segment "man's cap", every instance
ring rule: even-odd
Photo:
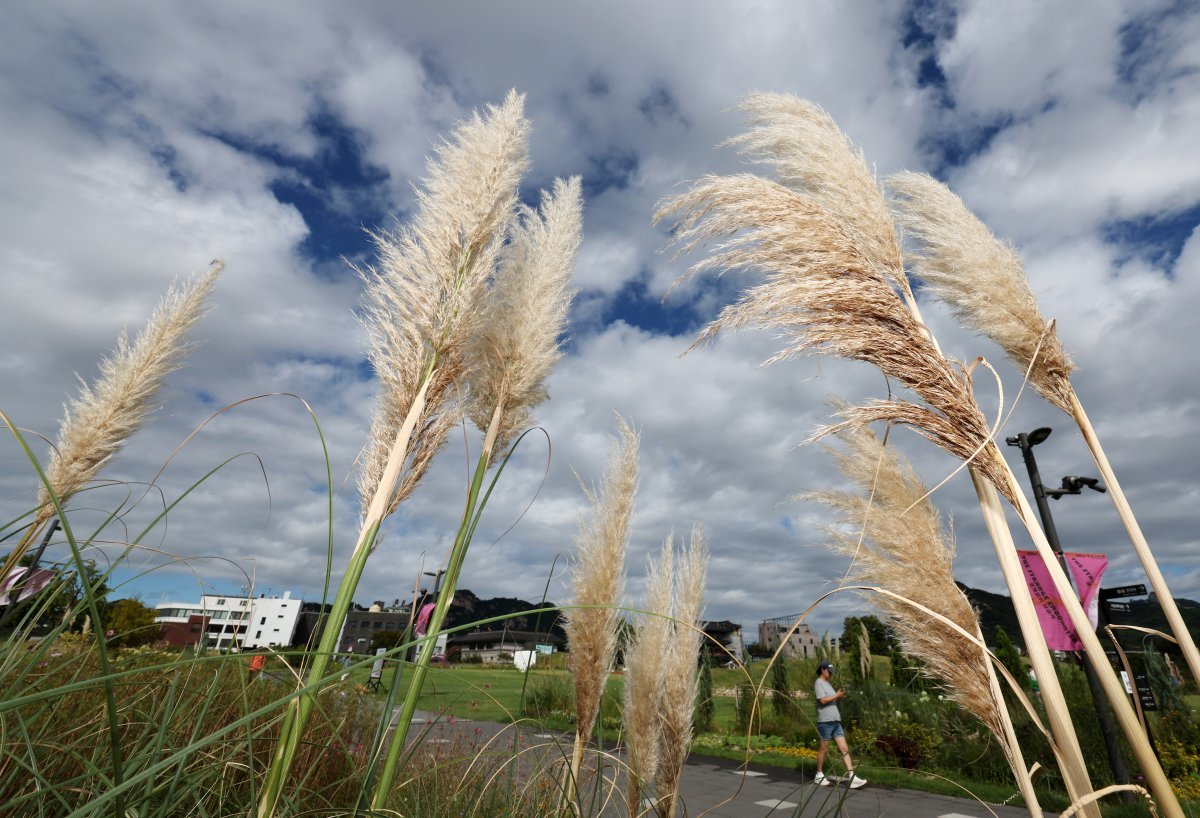
[[[818,670],[828,669],[832,672],[834,669],[834,664],[828,661],[822,661],[818,666]]]

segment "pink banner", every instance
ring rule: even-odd
[[[25,566],[13,569],[0,585],[0,605],[7,605],[25,600],[33,596],[49,584],[56,577],[56,571],[47,569],[38,569],[26,578],[28,570]],[[15,600],[10,599],[10,592],[19,586]]]
[[[1035,551],[1017,551],[1043,633],[1051,650],[1076,651],[1083,647],[1064,607],[1060,596],[1040,555]],[[1089,554],[1064,552],[1063,556],[1079,594],[1081,603],[1094,629],[1098,621],[1098,595],[1101,577],[1107,565],[1107,556],[1100,554]]]

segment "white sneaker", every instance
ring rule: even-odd
[[[852,771],[849,775],[850,784],[848,785],[852,789],[857,789],[867,784],[867,780],[859,776]]]
[[[813,783],[819,786],[831,786],[831,781],[821,772],[817,772],[813,779]]]

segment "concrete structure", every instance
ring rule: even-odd
[[[163,641],[179,647],[203,643],[209,649],[253,649],[258,647],[291,646],[301,608],[301,600],[295,599],[287,592],[281,597],[251,597],[204,595],[199,602],[164,602],[156,606],[158,613],[155,619],[163,628]]]
[[[367,610],[351,610],[347,615],[339,640],[337,650],[342,653],[352,653],[361,654],[372,653],[371,642],[376,634],[390,632],[398,632],[402,634],[407,628],[411,617],[408,603],[398,603],[387,609],[376,602]]]
[[[261,596],[252,600],[252,611],[241,646],[244,649],[267,647],[291,646],[301,611],[302,599],[292,599],[288,591],[281,597],[269,597]]]
[[[801,623],[786,641],[780,655],[786,658],[815,658],[821,643],[821,637],[817,636],[807,624]],[[759,646],[773,654],[778,650],[785,637],[799,618],[800,613],[761,621],[758,627]],[[831,637],[827,646],[836,653],[838,649],[838,640]]]
[[[510,664],[514,654],[522,650],[533,650],[538,645],[551,645],[556,650],[561,650],[564,642],[563,638],[554,633],[523,631],[508,629],[500,629],[452,635],[449,640],[447,652],[451,654],[457,653],[461,660],[474,661],[470,657],[477,657],[482,663]]]

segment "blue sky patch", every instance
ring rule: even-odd
[[[300,252],[317,262],[325,262],[344,257],[355,258],[370,254],[373,248],[364,228],[377,228],[387,221],[385,185],[389,178],[387,170],[367,162],[360,135],[327,110],[320,110],[310,118],[307,124],[321,145],[312,158],[287,154],[275,146],[252,142],[235,134],[217,133],[209,135],[240,151],[270,162],[282,171],[267,187],[280,202],[291,205],[299,211],[310,231],[299,247]],[[336,208],[339,201],[352,207]]]
[[[632,280],[625,283],[609,304],[604,317],[605,325],[619,319],[632,326],[649,332],[677,335],[693,332],[698,324],[694,310],[679,299],[668,299],[665,303],[649,293],[644,282],[640,280]]]
[[[1010,114],[1003,114],[986,123],[944,129],[929,134],[921,140],[921,148],[929,160],[932,174],[941,177],[950,169],[963,166],[975,157],[987,150],[997,135],[1016,122]]]
[[[582,183],[585,199],[590,199],[599,195],[610,188],[625,189],[639,166],[639,158],[632,150],[615,148],[611,152],[601,155],[595,155],[587,157],[588,169],[583,175]]]
[[[689,123],[680,111],[677,99],[668,87],[662,83],[655,83],[650,92],[639,101],[638,109],[650,122],[656,125],[673,120],[688,128]]]
[[[1140,258],[1153,265],[1164,269],[1168,276],[1173,276],[1173,269],[1187,240],[1200,224],[1200,201],[1183,210],[1140,216],[1135,218],[1111,221],[1102,227],[1102,234],[1106,242],[1119,246],[1122,250],[1122,262],[1133,258]]]
[[[1162,82],[1175,78],[1168,71],[1167,57],[1175,50],[1169,47],[1170,31],[1180,20],[1198,14],[1196,5],[1185,0],[1177,0],[1170,5],[1132,18],[1119,29],[1120,52],[1116,67],[1116,75],[1119,82],[1133,92],[1135,99],[1140,99]]]
[[[945,108],[954,109],[955,102],[950,92],[946,76],[938,60],[937,48],[938,42],[952,36],[956,20],[953,10],[933,0],[915,0],[907,8],[901,21],[900,42],[903,50],[916,60],[916,79],[918,88],[933,90],[939,104]]]

